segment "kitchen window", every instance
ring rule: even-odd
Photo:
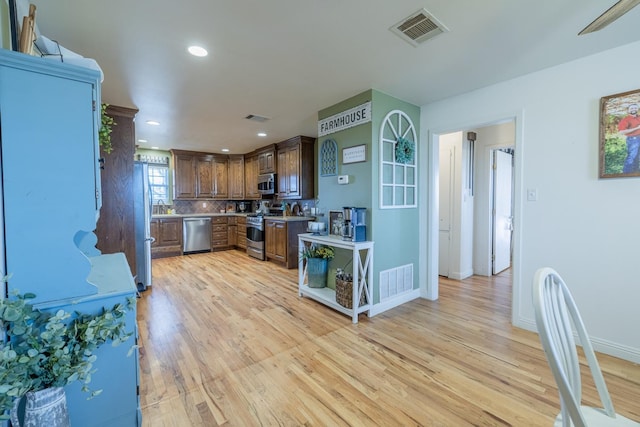
[[[149,164],[148,170],[149,184],[151,193],[152,203],[154,205],[164,204],[165,205],[169,203],[169,167]]]

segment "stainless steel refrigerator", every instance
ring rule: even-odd
[[[150,234],[150,226],[152,202],[148,178],[148,164],[144,162],[136,162],[134,164],[134,209],[136,260],[136,276],[135,280],[139,291],[144,291],[147,287],[152,285],[151,276],[151,244],[154,239]]]

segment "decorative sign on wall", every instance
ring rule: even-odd
[[[370,101],[348,110],[318,121],[318,137],[322,136],[363,124],[371,121],[371,103]]]
[[[343,164],[362,162],[366,161],[366,145],[360,145],[343,149]]]
[[[326,139],[322,144],[320,151],[320,176],[330,176],[337,175],[337,160],[338,155],[337,148],[337,143],[331,139]]]

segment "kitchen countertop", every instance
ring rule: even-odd
[[[181,214],[156,214],[152,215],[152,219],[177,218],[209,217],[230,216],[247,216],[252,213],[232,212],[228,212],[226,213],[203,213]],[[293,221],[311,221],[316,218],[312,216],[310,217],[300,216],[267,216],[264,218],[271,219],[283,220],[288,222]]]

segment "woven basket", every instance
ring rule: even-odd
[[[336,277],[335,287],[336,295],[336,302],[342,306],[351,309],[352,307],[353,285],[353,281],[346,281]],[[366,301],[365,293],[363,292],[360,299],[359,306],[365,305]]]

